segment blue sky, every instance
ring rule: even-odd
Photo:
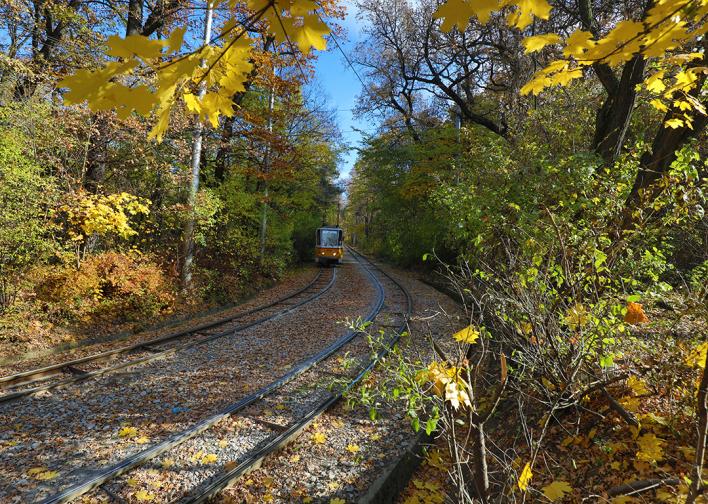
[[[354,120],[352,110],[361,91],[361,84],[356,75],[349,66],[334,42],[330,41],[328,45],[328,51],[319,53],[316,68],[316,82],[312,85],[325,93],[330,108],[336,108],[338,124],[346,143],[351,147],[356,147],[361,139],[361,134],[352,129],[356,128],[366,131],[370,131],[374,128],[365,120]],[[356,44],[362,36],[360,22],[356,21],[356,7],[350,4],[347,8],[347,16],[342,24],[346,30],[344,38],[338,36],[338,41],[343,51],[350,57]],[[356,159],[357,155],[356,150],[350,150],[344,156],[339,168],[341,177],[346,178]]]

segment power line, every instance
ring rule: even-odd
[[[334,41],[337,48],[342,55],[345,59],[347,63],[354,73],[361,84],[363,89],[366,89],[367,87],[363,80],[357,71],[347,54],[343,50],[336,36],[333,31],[330,31],[330,35]],[[326,24],[319,13],[320,12],[314,11],[317,13],[318,17],[323,24]]]

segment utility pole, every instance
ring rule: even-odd
[[[184,260],[181,273],[182,288],[186,291],[191,287],[192,279],[192,269],[194,258],[194,236],[196,199],[199,188],[200,162],[202,147],[202,142],[204,125],[198,117],[195,126],[192,146],[191,169],[191,178],[187,198],[187,210],[189,214],[185,223],[183,241],[183,254]],[[210,45],[213,15],[213,6],[211,0],[207,0],[207,4],[203,42],[204,46]],[[203,99],[207,90],[206,79],[203,79],[199,86],[198,93],[198,99]],[[206,68],[206,61],[201,61],[202,68]]]
[[[269,91],[268,114],[268,121],[267,126],[269,134],[269,142],[266,148],[264,158],[264,167],[263,171],[264,175],[263,186],[264,184],[264,197],[262,206],[260,228],[260,261],[263,263],[265,252],[267,233],[267,221],[268,199],[269,191],[267,177],[269,171],[273,126],[273,115],[275,94],[274,85],[272,85]]]

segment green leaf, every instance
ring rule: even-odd
[[[425,431],[428,436],[432,434],[436,427],[439,420],[435,418],[431,418],[426,421]]]
[[[602,368],[606,368],[611,367],[614,363],[613,356],[611,355],[607,355],[605,356],[601,356],[599,361],[600,365]]]

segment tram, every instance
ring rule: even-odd
[[[322,227],[317,229],[316,234],[315,258],[318,263],[324,265],[340,263],[343,255],[343,230],[338,227]]]

